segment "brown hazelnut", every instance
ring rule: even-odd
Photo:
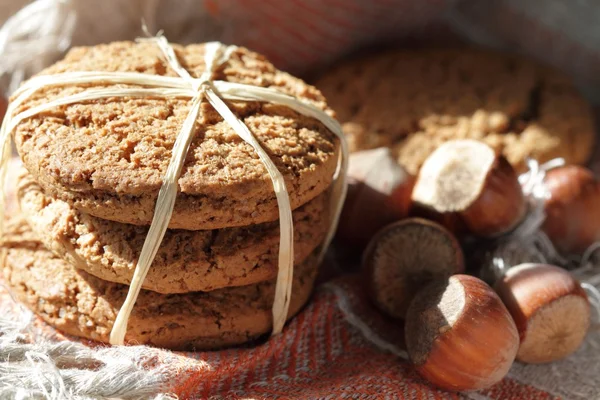
[[[2,123],[4,115],[5,115],[8,105],[8,103],[6,99],[0,94],[0,124]]]
[[[570,165],[550,170],[544,179],[544,183],[549,195],[545,202],[544,209],[546,216],[542,229],[548,236],[558,251],[564,254],[582,253],[592,244],[600,240],[600,182],[596,180],[592,172],[581,166]]]
[[[544,363],[559,360],[568,356],[580,346],[586,335],[590,322],[590,306],[585,291],[567,270],[551,265],[530,263],[519,265],[508,270],[502,278],[495,283],[494,287],[515,321],[521,339],[517,360],[528,363]]]
[[[382,148],[352,154],[350,158],[350,166],[348,172],[348,191],[338,227],[337,238],[346,244],[352,245],[358,249],[364,248],[376,232],[387,224],[407,217],[410,209],[412,188],[414,184],[414,178],[403,169],[393,158],[388,148]]]
[[[432,283],[419,292],[412,301],[408,311],[405,326],[406,345],[410,357],[418,372],[431,383],[446,390],[459,391],[477,390],[487,388],[498,382],[506,375],[514,361],[519,345],[519,337],[514,321],[498,296],[491,287],[475,277],[464,275],[456,275],[446,280]]]
[[[521,222],[526,213],[526,202],[516,172],[504,157],[496,154],[492,148],[482,142],[471,140],[453,140],[445,143],[436,149],[425,161],[418,175],[412,194],[416,214],[425,216],[438,221],[457,234],[468,233],[483,237],[494,237],[512,230]]]
[[[443,279],[464,270],[464,259],[462,249],[453,235],[439,224],[427,220],[416,218],[410,218],[389,225],[378,232],[369,244],[363,256],[363,267],[370,296],[377,307],[389,316],[396,318],[404,318],[410,302],[419,289],[434,279]]]

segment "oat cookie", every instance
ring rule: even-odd
[[[26,167],[48,195],[68,201],[81,210],[104,219],[140,225],[150,225],[160,185],[171,156],[171,149],[190,107],[190,100],[183,98],[111,98],[64,106],[27,119],[13,131],[16,146]],[[267,171],[250,145],[243,142],[208,103],[204,101],[187,158],[178,182],[180,191],[169,227],[195,230],[242,226],[274,221],[278,218],[277,203]],[[339,140],[318,121],[301,115],[286,107],[260,102],[243,102],[229,101],[230,108],[252,131],[284,176],[293,210],[309,201],[325,190],[331,184],[340,149]],[[51,74],[74,71],[122,71],[177,76],[163,60],[159,49],[152,43],[117,42],[105,45],[72,49],[64,59],[40,74]],[[237,48],[229,59],[214,72],[213,79],[274,88],[327,110],[325,99],[318,90],[300,80],[278,70],[262,56],[243,48]],[[204,71],[204,45],[173,46],[181,63],[195,78]],[[21,106],[16,112],[50,100],[83,91],[83,87],[46,87]]]
[[[47,250],[35,238],[26,224],[22,221],[9,227],[9,234],[5,237],[3,246],[6,252],[2,265],[4,281],[18,299],[51,325],[65,333],[107,343],[118,311],[127,295],[128,286],[104,281],[76,269]],[[272,323],[271,309],[276,283],[272,280],[260,284],[202,292],[168,295],[142,290],[131,315],[125,340],[130,343],[145,344],[172,349],[212,349],[241,344],[268,332]],[[316,259],[313,255],[295,269],[292,297],[288,317],[297,313],[307,301],[311,292],[317,270]]]
[[[428,155],[443,142],[451,139],[470,138],[484,141],[503,154],[519,171],[525,168],[524,159],[531,157],[542,162],[557,157],[563,157],[569,163],[585,163],[591,155],[594,141],[594,128],[590,106],[579,94],[570,80],[553,70],[516,56],[472,49],[430,49],[417,51],[403,50],[390,51],[344,63],[334,68],[319,80],[316,85],[326,96],[329,104],[336,112],[350,143],[351,151],[386,146],[392,148],[398,160],[412,173],[416,173]]]
[[[145,280],[143,288],[162,293],[178,293],[194,291],[208,291],[225,287],[248,285],[276,278],[278,269],[279,225],[277,221],[245,227],[202,231],[168,230]],[[27,173],[23,173],[18,180],[18,198],[24,217],[45,247],[72,265],[104,280],[126,284],[130,284],[148,229],[144,227],[104,220],[79,211],[64,201],[48,198]],[[322,243],[328,228],[327,207],[328,195],[322,194],[293,212],[295,263],[301,263]]]

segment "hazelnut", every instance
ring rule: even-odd
[[[585,337],[590,323],[590,306],[585,292],[581,286],[568,271],[552,265],[527,263],[519,265],[508,270],[505,274],[494,286],[516,323],[521,342],[517,356],[517,360],[528,363],[546,363],[562,359],[574,352],[581,344]]]
[[[2,123],[4,116],[7,110],[8,104],[7,100],[0,94],[0,124]]]
[[[477,278],[466,275],[455,275],[446,280],[432,283],[419,292],[412,301],[408,310],[405,326],[406,345],[409,355],[417,370],[422,376],[433,384],[446,390],[461,391],[477,390],[487,388],[500,381],[507,373],[514,361],[519,345],[519,337],[514,321],[498,296],[487,284]]]
[[[516,173],[508,161],[485,143],[473,140],[452,140],[441,145],[425,161],[418,175],[412,194],[415,214],[426,216],[438,221],[457,234],[470,233],[476,236],[493,237],[510,231],[520,223],[526,214],[526,202]]]
[[[542,229],[548,236],[558,251],[564,254],[582,253],[592,244],[600,240],[600,182],[596,180],[592,172],[581,166],[570,165],[550,170],[546,175],[544,183],[549,195],[544,204],[544,209],[546,216]]]
[[[396,318],[404,318],[410,302],[419,289],[434,279],[443,279],[464,270],[464,259],[462,250],[458,242],[452,234],[440,225],[431,221],[417,218],[410,218],[389,225],[379,231],[369,244],[363,256],[363,267],[370,296],[377,307],[389,316]]]
[[[343,242],[359,249],[364,248],[376,232],[387,224],[407,217],[410,209],[412,188],[414,183],[414,178],[403,169],[394,159],[387,148],[381,148],[351,154],[348,172],[348,191],[338,227],[337,238]]]

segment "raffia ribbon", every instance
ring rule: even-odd
[[[272,309],[273,321],[272,335],[280,333],[286,321],[291,297],[293,270],[293,229],[292,212],[288,193],[283,177],[258,141],[244,123],[236,117],[223,100],[244,101],[262,101],[285,106],[303,115],[316,119],[337,136],[341,143],[341,150],[331,190],[330,211],[331,219],[329,229],[321,250],[319,263],[333,237],[346,193],[347,145],[339,123],[314,105],[272,89],[224,81],[212,81],[212,75],[215,68],[227,61],[236,47],[214,42],[206,43],[205,50],[206,71],[198,78],[194,78],[180,65],[174,50],[165,37],[159,36],[140,40],[153,42],[158,46],[170,67],[177,73],[178,77],[171,77],[129,72],[72,72],[34,77],[15,92],[0,130],[0,143],[2,150],[0,169],[0,188],[4,188],[11,145],[11,132],[24,120],[58,106],[111,97],[191,97],[191,108],[178,134],[172,151],[172,155],[159,192],[152,221],[139,258],[125,301],[118,314],[110,336],[110,344],[123,344],[129,318],[145,278],[167,229],[174,207],[178,186],[177,181],[180,175],[193,135],[195,122],[202,111],[200,106],[203,99],[207,100],[242,140],[251,145],[268,172],[275,192],[279,211],[280,237],[278,268],[274,301]],[[80,93],[60,98],[13,115],[15,110],[26,100],[39,90],[46,87],[85,84],[108,84],[140,85],[144,88],[116,88],[88,89]],[[4,192],[0,197],[0,234],[4,233]]]

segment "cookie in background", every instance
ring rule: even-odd
[[[348,139],[351,152],[380,147],[389,147],[396,158],[411,174],[415,175],[427,157],[441,144],[452,139],[474,139],[483,141],[505,156],[517,171],[522,172],[526,169],[525,160],[529,157],[542,163],[561,156],[569,164],[583,164],[589,160],[594,146],[594,126],[591,108],[569,79],[559,72],[518,56],[477,49],[454,49],[390,50],[340,63],[316,81],[316,86],[324,93],[330,106],[334,109]]]

